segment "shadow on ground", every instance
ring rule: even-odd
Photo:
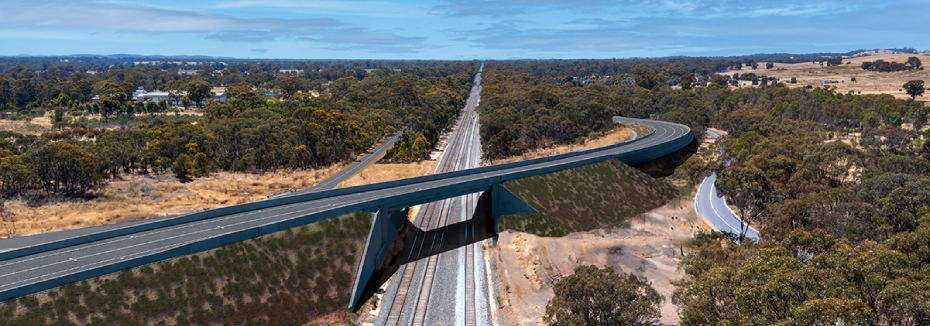
[[[365,289],[359,302],[367,302],[376,291],[383,290],[384,285],[402,266],[419,262],[423,262],[430,257],[491,238],[495,235],[493,221],[490,217],[490,207],[479,200],[479,205],[470,219],[453,224],[430,230],[423,230],[413,225],[409,220],[405,220],[403,225],[398,233],[386,259],[379,270],[375,271]]]

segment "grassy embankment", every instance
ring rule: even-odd
[[[200,253],[148,265],[0,303],[0,325],[291,325],[306,324],[318,317],[336,312],[344,316],[359,259],[370,227],[369,214],[359,212],[233,244]],[[329,316],[327,325],[334,319]]]
[[[561,171],[514,180],[504,183],[506,188],[541,212],[501,216],[499,223],[500,231],[509,229],[543,236],[563,236],[571,232],[586,231],[622,224],[626,219],[633,217],[665,204],[677,195],[677,191],[665,182],[655,179],[619,161],[611,160],[603,162]]]

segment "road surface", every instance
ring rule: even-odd
[[[106,237],[95,241],[71,238],[52,243],[67,243],[54,249],[46,247],[36,251],[0,261],[0,301],[158,261],[202,251],[251,238],[361,210],[375,211],[379,208],[408,207],[486,190],[505,181],[613,159],[635,164],[671,153],[686,145],[692,140],[689,127],[678,124],[649,120],[616,118],[626,122],[645,124],[655,129],[654,133],[634,141],[596,149],[574,152],[541,159],[491,166],[375,184],[315,192],[226,207],[200,213],[144,221],[122,235]],[[0,250],[10,255],[17,252],[32,251],[33,247],[16,249],[14,239],[0,239]],[[189,221],[188,216],[206,216],[198,220]],[[167,222],[184,220],[184,224],[171,224]],[[52,232],[59,235],[67,233]]]
[[[309,188],[299,190],[292,194],[293,195],[310,192],[333,189],[340,183],[369,166],[380,159],[385,152],[402,134],[406,128],[402,128],[367,155],[360,160],[353,163],[338,173]]]
[[[740,220],[728,207],[724,199],[718,195],[715,185],[716,173],[705,178],[699,187],[698,192],[695,198],[695,206],[697,213],[706,218],[714,227],[720,231],[725,231],[740,234]],[[759,239],[758,231],[750,227],[746,234],[747,237]],[[715,139],[721,137],[722,135],[711,130],[707,130],[708,135]]]

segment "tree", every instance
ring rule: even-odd
[[[711,76],[711,83],[722,87],[726,87],[728,84],[728,80],[727,76],[718,74],[714,74],[716,75]]]
[[[774,67],[774,63],[770,61],[766,62],[765,70],[766,69],[770,69]]]
[[[212,89],[212,85],[204,80],[195,79],[188,82],[185,86],[186,91],[187,89],[189,99],[200,106],[204,105],[204,101],[208,99],[213,95],[211,91]]]
[[[187,180],[189,176],[193,164],[191,158],[186,154],[180,154],[175,161],[171,168],[171,170],[179,180]]]
[[[679,81],[681,85],[682,89],[687,90],[692,88],[692,83],[694,79],[694,74],[690,73],[685,73],[687,74],[682,75]]]
[[[658,84],[657,78],[653,70],[647,67],[642,66],[638,66],[634,68],[634,72],[637,84],[641,87],[647,89],[651,89]]]
[[[797,81],[796,77],[791,77],[790,82],[792,84],[796,84],[797,82]]]
[[[921,60],[917,57],[909,57],[906,63],[912,67],[912,69],[919,69],[921,66]]]
[[[599,269],[594,266],[577,266],[573,274],[562,278],[554,287],[555,295],[546,307],[545,321],[550,325],[648,325],[660,316],[659,305],[663,300],[662,296],[644,280],[632,274],[616,273],[610,268]]]
[[[89,148],[83,148],[82,143],[70,141],[57,141],[31,149],[25,155],[27,160],[33,167],[38,181],[42,183],[48,193],[56,193],[63,192],[67,195],[77,194],[81,195],[99,185],[103,180],[105,167],[101,163],[101,158]]]
[[[295,76],[292,76],[285,78],[280,81],[280,88],[284,99],[288,99],[295,93],[299,91],[303,88],[303,82],[299,77]]]
[[[772,202],[774,195],[771,183],[762,170],[754,166],[725,166],[719,173],[716,185],[719,193],[725,195],[730,202],[740,208],[740,231],[739,240],[743,241],[748,230],[750,222],[754,222],[763,212],[768,204]]]
[[[912,96],[912,99],[916,99],[917,96],[921,96],[925,91],[924,82],[923,80],[912,80],[907,82],[902,86],[905,90],[906,94]]]
[[[6,208],[4,202],[2,195],[0,195],[0,220],[4,225],[7,232],[7,236],[8,238],[17,233],[16,228],[15,221],[15,215]]]
[[[185,109],[189,108],[191,104],[191,100],[188,96],[184,96],[181,101]]]
[[[100,108],[100,114],[106,119],[112,114],[120,112],[120,108],[122,107],[128,96],[124,91],[123,88],[116,84],[108,81],[106,81],[99,84],[100,94],[100,98],[97,102]]]

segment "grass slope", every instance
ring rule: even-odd
[[[308,323],[314,318],[342,310],[347,306],[359,258],[370,227],[370,219],[367,213],[355,213],[225,246],[208,251],[144,266],[5,302],[0,303],[0,325],[296,325]]]
[[[616,160],[607,161],[571,169],[509,181],[503,186],[541,212],[501,216],[499,226],[501,230],[511,229],[543,236],[563,236],[571,232],[586,231],[619,225],[628,218],[641,214],[666,203],[677,195],[677,191],[672,187]]]

